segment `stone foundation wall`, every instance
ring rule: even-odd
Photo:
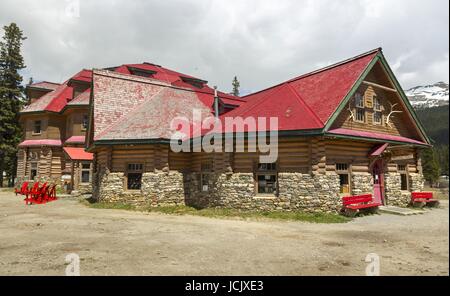
[[[353,173],[352,176],[352,195],[354,195],[373,194],[373,187],[374,182],[373,177],[371,174],[367,173]]]
[[[411,192],[419,192],[423,191],[424,187],[425,180],[422,174],[416,173],[409,173],[409,180],[410,188]]]
[[[408,206],[410,199],[410,194],[406,193],[401,190],[401,178],[400,173],[394,173],[385,173],[385,196],[388,205],[391,205],[404,207]]]
[[[126,203],[138,206],[150,206],[173,205],[184,205],[184,201],[183,174],[176,172],[163,172],[161,171],[148,173],[144,173],[142,177],[142,183],[141,190],[125,190],[125,177],[124,173],[112,173],[105,171],[97,174],[95,182],[100,185],[93,192],[93,197],[99,201],[106,202],[115,202]]]
[[[279,197],[263,196],[257,196],[256,191],[253,174],[251,173],[237,173],[229,175],[225,174],[209,174],[209,189],[207,193],[200,190],[200,177],[198,173],[190,173],[186,178],[187,197],[186,204],[192,206],[201,208],[208,207],[218,207],[248,210],[260,210],[264,211],[285,210],[300,210],[308,212],[338,212],[341,208],[341,201],[339,195],[339,178],[337,174],[327,175],[315,175],[296,173],[279,173],[278,176]]]

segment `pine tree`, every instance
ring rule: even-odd
[[[3,39],[0,43],[0,187],[3,186],[3,174],[5,171],[10,186],[16,175],[17,159],[17,146],[21,137],[21,129],[19,123],[19,112],[22,106],[23,98],[22,76],[20,75],[19,71],[25,68],[24,60],[21,54],[21,49],[22,43],[26,38],[21,30],[14,22],[7,26],[3,26],[4,34]]]
[[[232,82],[233,90],[232,89],[232,94],[235,96],[239,96],[239,91],[240,83],[237,78],[237,76],[235,76]]]
[[[438,181],[440,174],[440,169],[437,154],[435,150],[433,149],[424,149],[421,154],[423,170],[423,173],[425,180],[429,182],[430,186],[432,186]]]

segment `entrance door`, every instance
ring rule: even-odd
[[[383,167],[384,167],[382,159],[378,159],[373,166],[374,191],[373,197],[373,201],[377,203],[385,204],[384,195],[384,171]]]

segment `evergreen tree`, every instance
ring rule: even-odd
[[[423,173],[425,180],[429,182],[430,186],[433,186],[438,180],[440,175],[440,171],[438,159],[436,151],[433,149],[426,149],[422,151],[421,155],[422,161]]]
[[[19,123],[19,112],[22,106],[23,100],[22,76],[18,72],[25,68],[24,60],[21,54],[21,49],[22,43],[26,38],[21,30],[14,22],[8,26],[3,26],[4,32],[3,40],[0,41],[0,187],[3,186],[3,174],[5,171],[10,186],[16,175],[17,159],[17,146],[21,137],[21,129]]]
[[[235,76],[232,82],[233,90],[232,89],[232,94],[236,96],[239,96],[239,91],[240,83],[237,78],[237,76]]]

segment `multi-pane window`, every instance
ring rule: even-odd
[[[409,189],[408,182],[408,177],[407,166],[405,165],[398,165],[398,171],[400,174],[400,180],[401,190],[405,190],[405,191]]]
[[[213,171],[213,165],[212,161],[201,162],[201,170],[199,183],[200,191],[204,192],[208,192],[209,190],[210,176]]]
[[[355,96],[355,113],[356,111],[355,118],[356,116],[355,120],[361,122],[365,122],[365,113],[364,98],[362,94],[358,93],[356,93]]]
[[[38,163],[36,162],[31,162],[30,165],[30,179],[33,180],[35,179],[38,173]]]
[[[376,96],[374,96],[373,99],[374,103],[374,107],[373,120],[374,124],[382,124],[382,116],[381,107],[381,103],[380,99]]]
[[[91,173],[91,164],[89,163],[81,163],[81,183],[88,183],[92,180],[90,179]]]
[[[277,195],[277,163],[258,163],[256,174],[257,188],[257,193],[260,194]]]
[[[141,188],[142,182],[143,168],[143,164],[137,163],[129,163],[127,167],[127,189],[130,190],[140,190]]]
[[[374,111],[373,116],[373,122],[376,124],[382,124],[382,112],[378,111]]]
[[[381,103],[380,99],[376,96],[373,97],[374,109],[376,111],[381,111]]]
[[[83,131],[87,130],[88,126],[88,115],[84,114],[82,120],[82,129]]]
[[[42,122],[41,120],[37,120],[33,122],[33,133],[36,134],[40,134],[42,129]]]
[[[342,193],[346,194],[350,193],[350,180],[349,167],[347,163],[336,163],[336,172],[339,176],[340,184],[340,193]]]

